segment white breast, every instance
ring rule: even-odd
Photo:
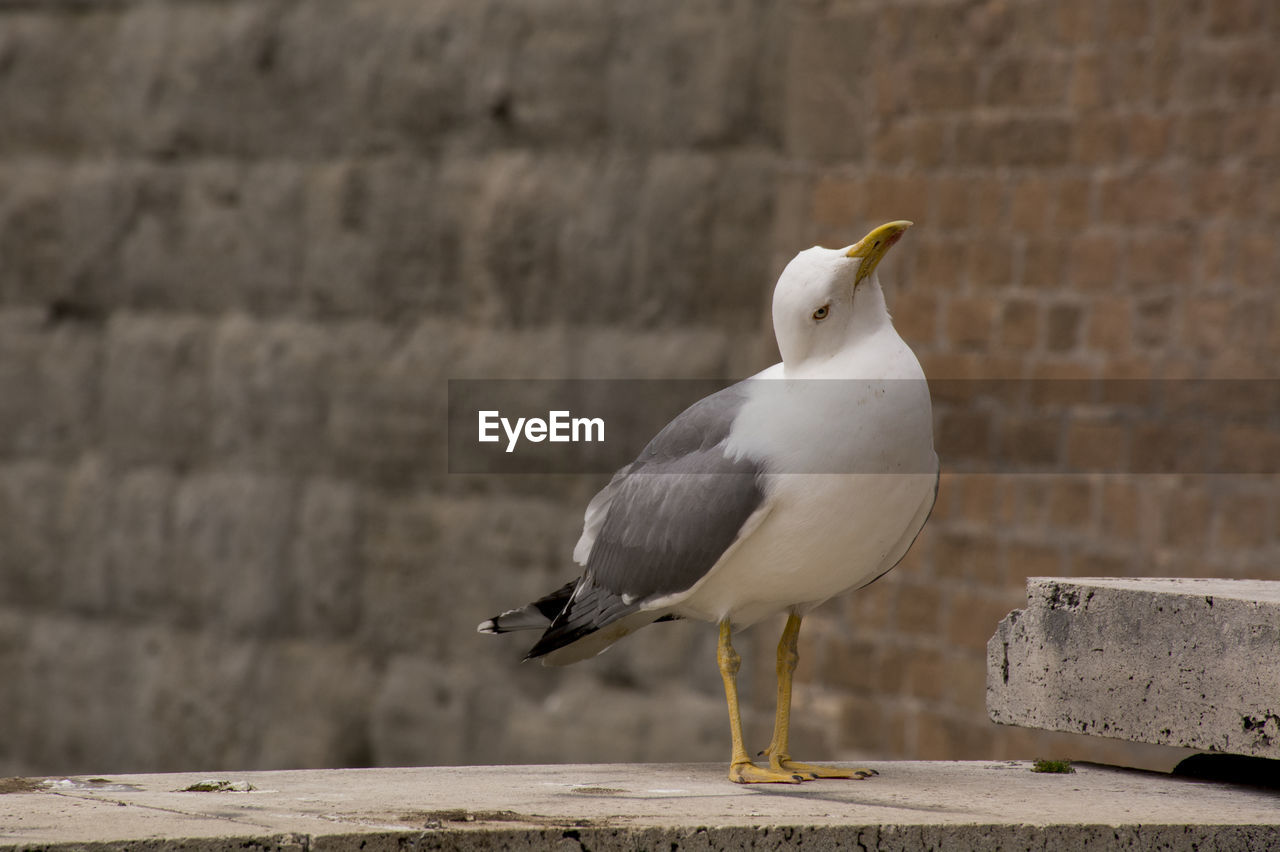
[[[900,560],[928,517],[936,490],[938,464],[932,443],[932,413],[927,386],[917,360],[889,325],[885,336],[866,341],[870,347],[797,376],[773,368],[760,375],[735,423],[728,445],[729,453],[769,459],[770,471],[765,477],[766,513],[753,532],[727,553],[674,607],[680,615],[714,621],[728,617],[741,626],[792,608],[802,611],[878,577]]]

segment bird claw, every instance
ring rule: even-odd
[[[840,767],[802,763],[785,758],[780,760],[770,760],[770,767],[781,772],[795,772],[807,774],[813,779],[821,778],[863,780],[879,774],[876,770],[868,768],[856,768],[848,769]]]
[[[728,775],[730,780],[736,783],[780,783],[797,784],[813,778],[805,778],[802,774],[788,770],[770,767],[762,767],[748,761],[731,764]]]

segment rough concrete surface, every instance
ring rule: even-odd
[[[1261,849],[1280,843],[1280,810],[1275,792],[1090,765],[1079,766],[1074,774],[1036,774],[1025,760],[997,762],[887,762],[873,764],[881,775],[866,781],[821,781],[795,786],[736,786],[727,781],[719,764],[473,767],[111,776],[105,779],[52,779],[39,791],[0,795],[0,850],[71,849],[92,842],[99,850],[160,845],[202,850],[226,848],[312,849],[447,848],[671,849],[849,847],[899,850],[943,847],[949,849]],[[184,789],[196,785],[232,788],[201,793]]]
[[[988,643],[988,710],[995,722],[1268,758],[1280,758],[1280,582],[1209,579],[1030,578],[1027,609],[1011,612]]]

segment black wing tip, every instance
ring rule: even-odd
[[[581,626],[565,629],[563,624],[558,626],[553,624],[538,640],[530,649],[524,658],[526,662],[536,660],[577,641],[597,631],[600,627],[592,626]]]
[[[549,628],[527,653],[521,662],[530,662],[537,661],[551,653],[573,644],[594,634],[613,623],[617,618],[604,623],[583,625],[566,628],[562,625]],[[682,620],[682,616],[672,613],[667,613],[653,620],[652,624]]]
[[[481,622],[476,629],[480,634],[497,635],[534,629],[545,629],[550,623],[550,619],[536,612],[530,612],[532,604],[522,608],[508,611]]]
[[[527,654],[525,659],[536,659],[580,640],[634,612],[640,607],[634,602],[628,602],[625,596],[611,592],[597,585],[589,578],[584,578],[575,588],[562,608]]]
[[[497,635],[531,629],[545,629],[552,624],[560,613],[566,606],[579,580],[575,579],[527,605],[498,614],[477,625],[477,632],[484,634]]]
[[[553,621],[567,606],[575,589],[581,581],[580,577],[571,580],[539,599],[530,604],[545,616],[549,621]]]
[[[502,622],[502,616],[495,616],[477,625],[477,632],[482,634],[491,635],[502,635],[528,629],[524,627],[512,627],[504,626]]]

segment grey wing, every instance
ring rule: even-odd
[[[642,608],[645,602],[689,589],[710,570],[735,541],[746,522],[764,503],[761,477],[765,468],[758,459],[728,457],[723,449],[733,421],[745,398],[745,387],[740,383],[699,401],[676,418],[655,437],[635,461],[610,483],[607,509],[591,543],[585,571],[568,604],[529,653],[530,659],[549,653]]]
[[[629,464],[615,473],[610,482],[593,497],[584,513],[583,530],[573,552],[573,560],[584,567],[588,561],[596,539],[612,505],[612,501],[633,465]]]

